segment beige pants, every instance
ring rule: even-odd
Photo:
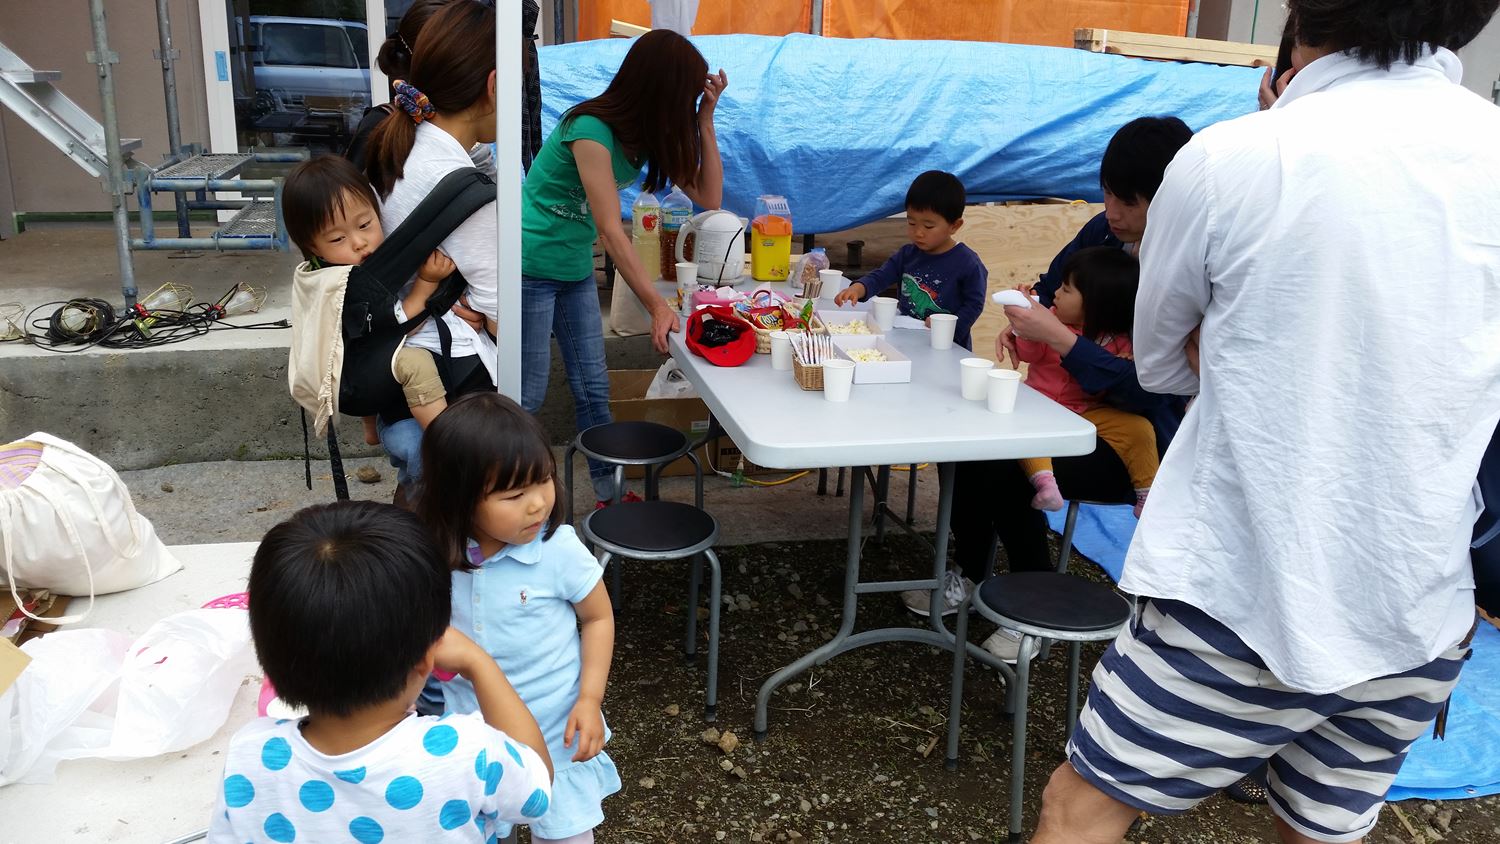
[[[397,380],[401,385],[409,407],[418,407],[445,398],[446,390],[439,376],[432,353],[426,350],[407,346],[403,346],[396,354],[393,370]]]
[[[1118,454],[1125,465],[1135,489],[1149,489],[1159,468],[1159,458],[1153,426],[1145,417],[1107,406],[1101,406],[1079,414],[1095,424],[1099,436]],[[1051,458],[1029,458],[1019,461],[1028,478],[1039,472],[1052,470]]]

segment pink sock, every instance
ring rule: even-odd
[[[1133,511],[1136,518],[1140,518],[1150,490],[1149,488],[1144,488],[1135,490],[1136,500]]]
[[[1064,506],[1064,499],[1061,494],[1052,471],[1042,471],[1033,475],[1030,480],[1036,490],[1036,494],[1032,500],[1031,505],[1034,509],[1050,511],[1060,511]]]

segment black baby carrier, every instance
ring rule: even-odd
[[[1477,481],[1484,505],[1476,525],[1471,550],[1471,556],[1475,586],[1475,603],[1491,616],[1500,615],[1500,429],[1496,430],[1482,460]]]

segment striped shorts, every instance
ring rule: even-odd
[[[1108,649],[1093,674],[1087,703],[1066,753],[1079,774],[1110,797],[1144,811],[1168,814],[1182,812],[1269,762],[1270,808],[1293,828],[1316,841],[1353,842],[1372,828],[1410,745],[1427,730],[1445,704],[1468,654],[1468,639],[1426,665],[1326,694],[1305,693],[1282,685],[1239,637],[1199,610],[1178,601],[1144,600],[1132,622]]]

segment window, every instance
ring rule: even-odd
[[[352,68],[359,67],[348,37],[342,26],[334,25],[267,23],[262,28],[263,60],[266,65],[283,65]]]

